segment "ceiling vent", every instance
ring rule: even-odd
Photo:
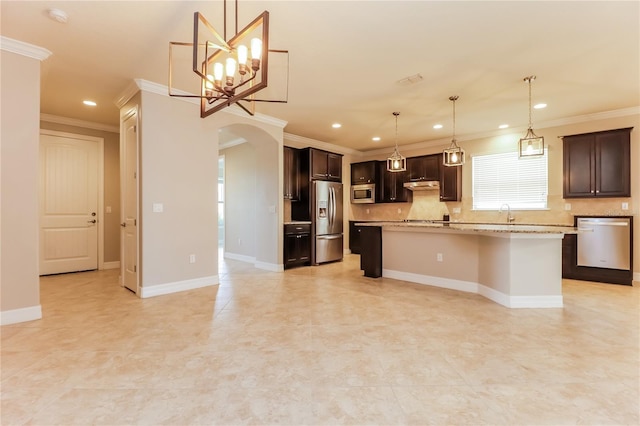
[[[424,79],[420,73],[414,75],[406,77],[397,81],[396,83],[400,85],[409,85],[418,83]]]

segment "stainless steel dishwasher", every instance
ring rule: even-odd
[[[577,240],[577,265],[581,266],[624,270],[629,271],[631,267],[631,218],[605,217],[577,218],[578,235]]]

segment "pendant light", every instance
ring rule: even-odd
[[[464,150],[457,145],[455,135],[455,126],[456,122],[455,117],[455,103],[457,99],[458,101],[459,96],[452,96],[448,98],[453,104],[453,134],[451,143],[450,147],[443,151],[443,164],[446,166],[460,166],[464,164],[465,160],[465,155]]]
[[[531,82],[536,79],[536,75],[530,76],[524,78],[524,81],[528,83],[529,89],[529,121],[528,130],[524,138],[521,138],[519,142],[519,157],[521,158],[526,157],[539,156],[544,154],[544,137],[540,137],[535,134],[532,128],[532,119]]]
[[[395,119],[395,147],[394,151],[391,156],[387,158],[387,171],[392,172],[401,172],[406,170],[406,158],[401,155],[398,150],[398,126],[397,121],[400,113],[398,112],[393,112]]]

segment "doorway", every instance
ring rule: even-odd
[[[134,110],[124,118],[122,125],[123,133],[121,153],[121,238],[121,273],[122,285],[137,294],[138,290],[138,246],[138,156],[138,132],[137,111]]]
[[[104,177],[103,169],[104,139],[96,137],[48,130],[40,130],[39,197],[39,274],[44,275],[100,269],[103,263],[103,252],[104,226],[102,222]]]

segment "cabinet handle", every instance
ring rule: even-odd
[[[596,190],[596,193],[600,193],[600,190]]]
[[[594,192],[592,189],[591,191],[592,195]]]

